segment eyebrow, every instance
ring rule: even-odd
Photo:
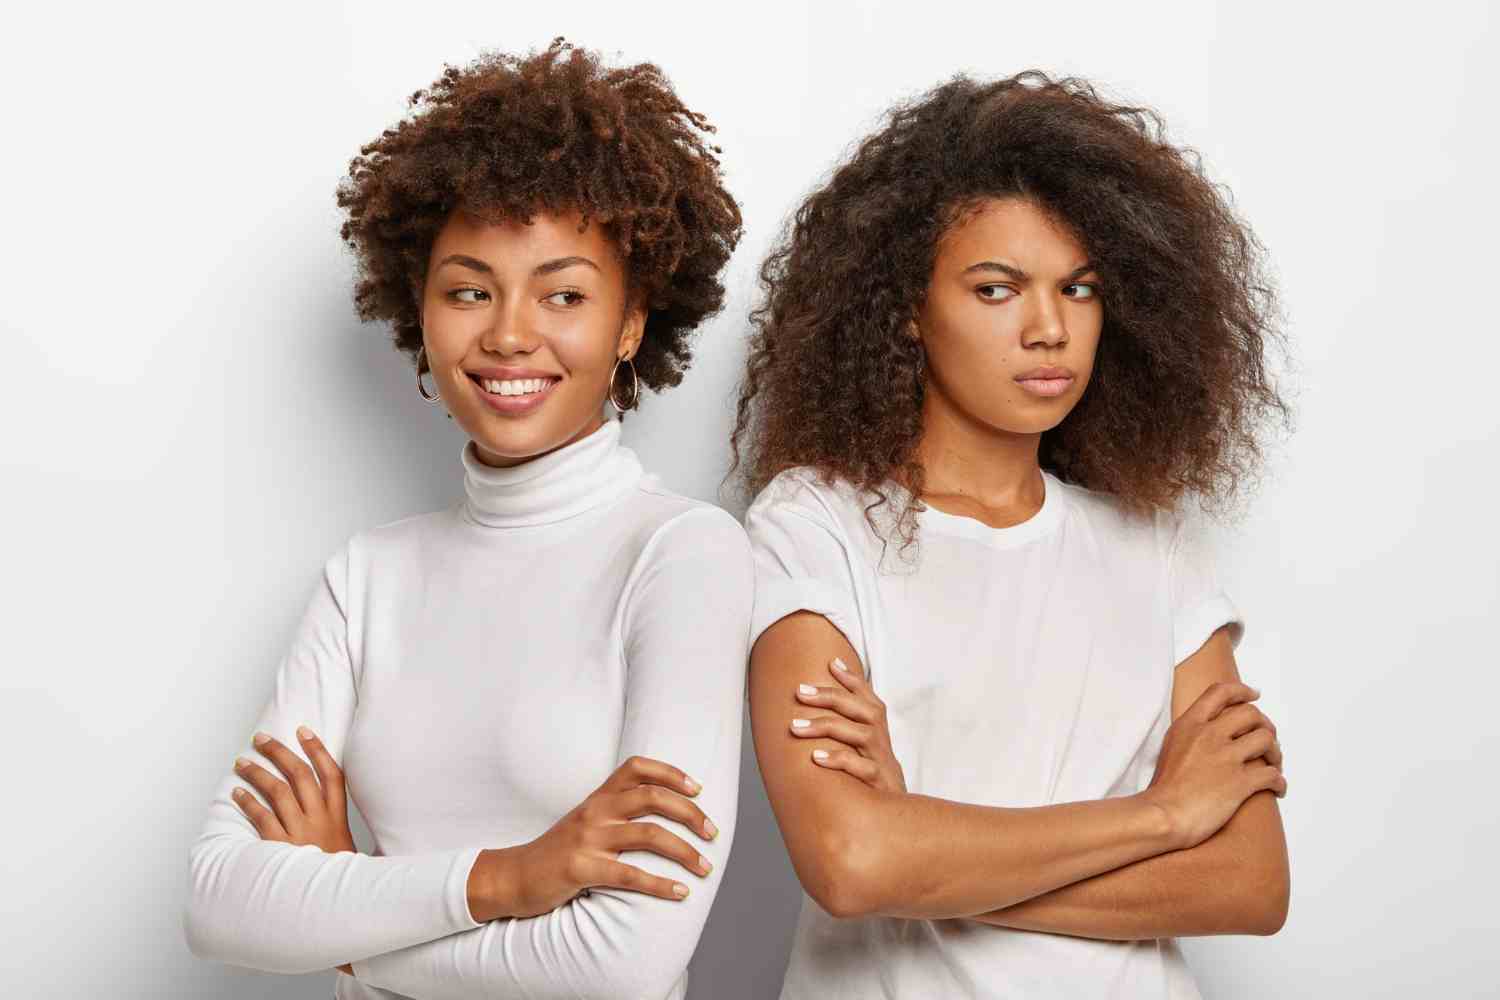
[[[1008,275],[1016,280],[1024,282],[1030,280],[1031,276],[1023,269],[993,261],[983,261],[965,268],[964,274],[983,271],[998,271]],[[1063,281],[1072,281],[1094,270],[1092,262],[1086,262],[1064,277]]]
[[[588,258],[579,256],[568,256],[543,262],[533,269],[532,276],[542,276],[554,273],[573,266],[584,265],[600,271],[598,265]],[[487,275],[493,275],[494,271],[487,263],[477,258],[463,254],[449,254],[438,263],[439,268],[453,263]]]

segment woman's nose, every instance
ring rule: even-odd
[[[481,347],[485,350],[504,355],[530,352],[537,346],[538,338],[521,309],[517,306],[495,310],[494,321],[481,337]]]
[[[1023,343],[1028,346],[1034,345],[1057,346],[1066,342],[1068,338],[1066,326],[1060,303],[1047,296],[1040,296],[1037,300],[1023,337]]]

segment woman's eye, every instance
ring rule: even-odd
[[[546,297],[544,301],[551,302],[558,305],[567,306],[571,306],[583,300],[584,296],[579,292],[572,290],[563,290],[554,293]]]
[[[1076,293],[1070,296],[1079,300],[1089,300],[1097,297],[1097,291],[1096,287],[1090,284],[1075,283],[1069,286],[1064,291],[1072,290]]]
[[[482,290],[474,288],[460,288],[449,293],[451,298],[468,304],[472,304],[482,300],[478,298],[464,297],[467,296],[482,296],[487,298],[487,294]]]
[[[1017,294],[1010,286],[996,284],[982,286],[976,290],[980,297],[992,301],[1005,301]]]

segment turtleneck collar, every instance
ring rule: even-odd
[[[509,468],[495,468],[478,461],[472,441],[465,443],[461,455],[465,473],[466,508],[472,518],[484,526],[502,528],[532,526],[558,522],[619,498],[636,486],[644,471],[633,450],[620,444],[621,426],[617,420],[606,420],[598,430],[560,449]]]

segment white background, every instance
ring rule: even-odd
[[[180,930],[189,849],[212,792],[269,693],[272,671],[324,558],[355,530],[448,503],[460,488],[456,429],[419,399],[385,329],[356,322],[333,192],[352,155],[404,111],[406,95],[484,48],[529,49],[555,36],[663,66],[689,104],[719,123],[727,175],[748,220],[725,312],[706,327],[690,378],[628,421],[627,440],[674,489],[716,498],[755,267],[786,213],[887,105],[961,70],[998,76],[1031,66],[1081,74],[1165,113],[1174,140],[1195,146],[1266,242],[1280,278],[1297,367],[1299,424],[1241,523],[1225,529],[1225,574],[1249,624],[1238,661],[1282,733],[1291,793],[1283,802],[1295,886],[1289,922],[1277,937],[1188,940],[1187,953],[1209,997],[1479,997],[1496,983],[1497,785],[1491,759],[1497,691],[1500,300],[1495,295],[1497,38],[1488,4],[1144,4],[755,4],[752,9],[577,1],[564,4],[31,5],[0,23],[3,340],[0,752],[6,777],[0,953],[9,997],[329,996],[332,973],[292,979],[217,967],[189,955]],[[774,996],[798,900],[794,882],[748,755],[735,855],[694,966],[697,999]]]

